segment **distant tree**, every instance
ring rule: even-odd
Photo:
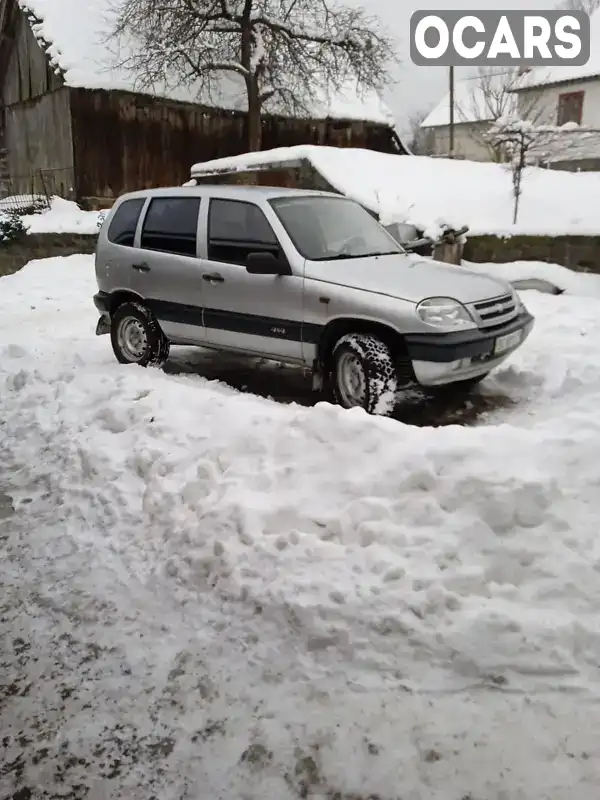
[[[431,152],[427,142],[427,132],[422,128],[422,124],[428,115],[428,111],[419,111],[412,114],[408,121],[407,132],[407,144],[410,150],[416,155],[430,155]]]
[[[455,114],[457,122],[481,122],[487,124],[473,128],[472,137],[488,148],[491,160],[497,162],[505,162],[508,156],[502,143],[487,135],[488,126],[498,120],[517,115],[521,118],[539,124],[547,122],[547,110],[540,100],[539,96],[533,93],[529,96],[516,94],[515,89],[523,83],[523,72],[517,68],[512,69],[491,67],[478,69],[476,76],[470,80],[468,90],[456,105]]]
[[[359,6],[345,6],[336,0],[158,0],[113,0],[116,19],[111,38],[125,55],[119,64],[135,77],[141,89],[150,89],[158,84],[182,87],[196,84],[199,98],[214,98],[227,78],[238,80],[247,100],[248,126],[248,150],[261,150],[261,116],[267,103],[287,113],[309,112],[313,99],[323,99],[323,92],[339,92],[352,78],[362,89],[380,89],[386,79],[388,69],[396,59],[392,42],[381,28],[377,18],[369,15]]]
[[[563,0],[558,7],[566,10],[583,11],[590,15],[600,8],[600,0]]]
[[[527,166],[538,161],[542,154],[547,154],[552,151],[553,144],[565,133],[555,126],[537,126],[529,120],[523,120],[517,117],[504,117],[495,121],[486,134],[487,139],[493,147],[501,147],[508,156],[512,179],[513,193],[513,225],[517,222],[518,218],[520,199],[522,194],[524,173]]]

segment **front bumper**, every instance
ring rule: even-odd
[[[442,385],[478,377],[487,373],[500,364],[525,341],[533,328],[534,318],[529,312],[523,312],[513,320],[501,326],[450,333],[438,333],[406,335],[405,340],[417,382],[425,386]],[[498,349],[501,343],[508,346],[501,350]]]

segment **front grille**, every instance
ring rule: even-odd
[[[480,327],[490,328],[502,325],[509,322],[517,316],[516,302],[513,295],[509,294],[484,301],[474,303],[472,307],[480,324]]]

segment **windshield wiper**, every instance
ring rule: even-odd
[[[331,256],[315,259],[319,261],[327,261],[351,259],[375,257],[380,256],[402,254],[402,251],[380,251],[382,252],[377,252],[354,254],[349,254],[341,253]]]

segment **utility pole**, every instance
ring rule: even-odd
[[[450,65],[449,70],[449,155],[452,159],[454,156],[454,150],[455,146],[454,141],[454,120],[455,98],[454,71],[454,67]]]

